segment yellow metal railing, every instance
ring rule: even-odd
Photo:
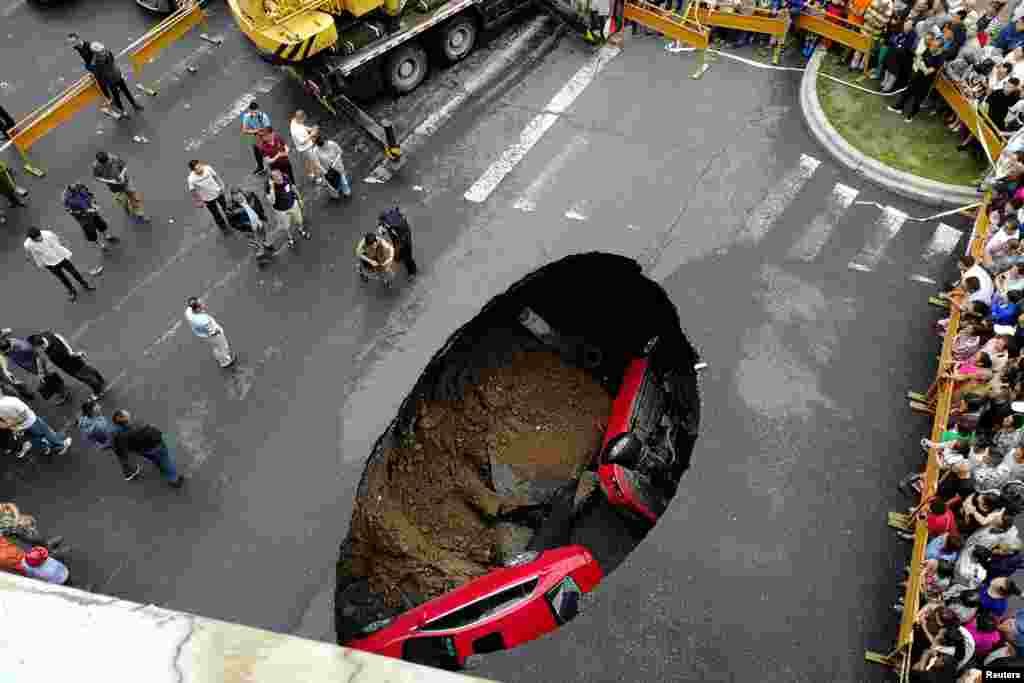
[[[77,81],[63,92],[28,114],[15,124],[10,141],[22,155],[36,142],[50,132],[72,118],[83,109],[98,100],[105,100],[93,76],[88,74]],[[206,16],[200,2],[195,2],[173,13],[118,54],[119,59],[126,59],[130,62],[134,76],[140,74],[143,66],[152,62],[156,55],[200,23],[205,22]]]

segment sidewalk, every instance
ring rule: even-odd
[[[880,82],[849,70],[834,54],[828,54],[822,60],[817,82],[819,101],[828,120],[845,140],[859,151],[893,168],[938,182],[962,186],[974,186],[987,167],[981,156],[956,149],[960,137],[947,129],[942,118],[931,111],[923,111],[910,123],[905,122],[902,115],[888,110],[886,106],[897,103],[899,96],[878,96],[837,83],[820,74],[828,74],[870,90],[881,91]]]

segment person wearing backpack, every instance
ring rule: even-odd
[[[133,421],[131,415],[127,410],[120,409],[113,412],[112,421],[121,430],[114,436],[113,447],[120,460],[129,452],[134,452],[156,465],[171,488],[181,488],[186,478],[178,472],[175,459],[167,445],[163,433],[151,424]]]
[[[393,236],[396,247],[396,260],[404,264],[410,279],[418,274],[418,267],[413,256],[411,228],[407,220],[398,207],[394,207],[381,213],[379,220],[380,226]]]
[[[93,194],[85,184],[75,183],[66,187],[63,194],[63,202],[65,209],[79,224],[83,231],[86,240],[103,251],[109,250],[109,245],[120,241],[118,237],[109,233],[109,227],[105,220],[100,213]],[[102,273],[103,266],[99,265],[89,273],[96,276]]]

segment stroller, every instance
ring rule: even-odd
[[[406,259],[411,240],[411,229],[406,219],[398,208],[394,207],[385,211],[380,215],[376,229],[373,233],[368,233],[361,239],[356,248],[356,270],[362,282],[379,281],[387,288],[391,287],[399,267]],[[385,266],[373,267],[363,259],[364,251],[370,235],[390,246],[394,254]]]

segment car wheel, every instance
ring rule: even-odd
[[[439,53],[446,64],[453,64],[459,62],[471,53],[475,46],[477,35],[477,26],[472,17],[462,16],[454,19],[445,25],[440,32],[439,39]]]
[[[398,94],[406,94],[416,89],[426,77],[428,69],[428,59],[426,51],[417,43],[411,42],[400,47],[388,58],[386,68],[386,75],[389,86]]]

